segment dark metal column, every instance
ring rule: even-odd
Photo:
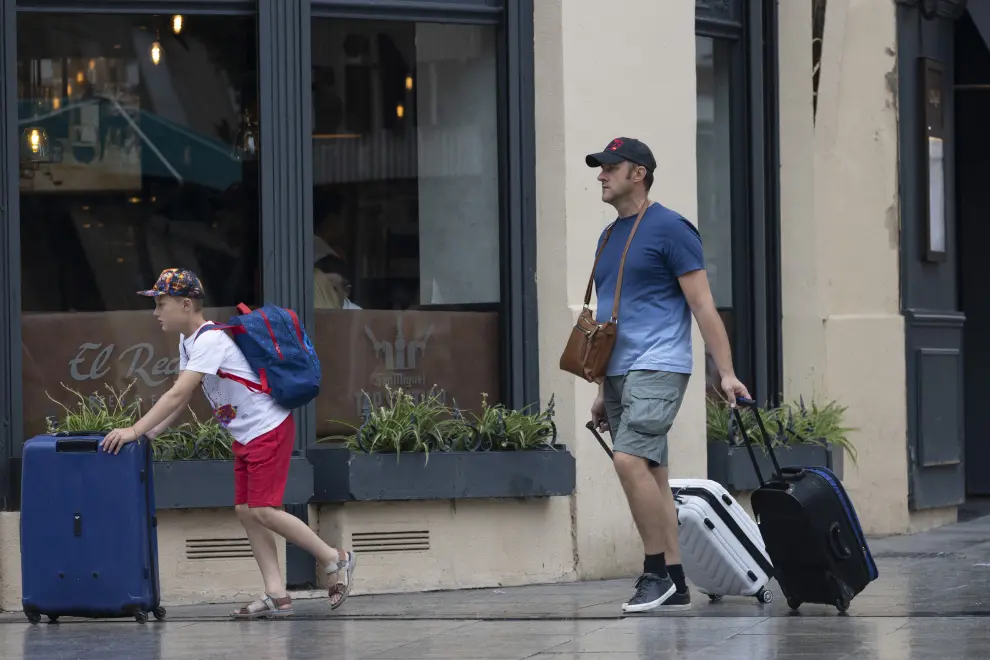
[[[8,509],[20,499],[17,490],[22,437],[20,289],[19,174],[19,134],[17,128],[16,45],[16,19],[15,0],[0,0],[0,283],[0,397],[0,494],[3,498],[3,508]]]
[[[934,6],[919,0],[897,0],[897,71],[899,166],[901,310],[904,316],[907,420],[907,448],[909,464],[909,508],[915,510],[961,505],[965,497],[963,378],[963,336],[965,317],[959,306],[958,248],[956,244],[955,145],[954,46],[953,21],[960,17],[963,2],[942,0]],[[923,57],[939,62],[943,69],[940,93],[944,138],[945,259],[933,262],[927,257],[928,180],[927,176],[926,93],[919,75],[919,59]]]
[[[258,7],[261,191],[261,239],[264,296],[266,300],[296,310],[305,326],[312,332],[313,312],[312,192],[311,16],[309,0],[259,0]],[[287,544],[287,581],[291,586],[315,582],[315,562],[306,552]],[[315,440],[315,406],[311,404],[295,413],[297,424],[297,449],[304,453],[308,445]],[[308,520],[307,505],[286,507],[289,511],[304,521]]]
[[[517,408],[539,403],[539,359],[536,280],[535,117],[534,82],[534,17],[533,0],[520,0],[506,4],[506,91],[507,111],[505,119],[507,146],[507,209],[502,216],[508,219],[508,259],[502,261],[502,268],[510,269],[505,275],[509,328],[503,349],[508,356],[508,391],[512,400],[506,402]]]

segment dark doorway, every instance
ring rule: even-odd
[[[990,122],[990,50],[972,18],[968,14],[955,24],[955,94],[957,222],[960,306],[965,315],[963,340],[966,492],[969,497],[990,497],[990,351],[990,297],[987,293],[990,282],[990,260],[986,251],[990,241]]]

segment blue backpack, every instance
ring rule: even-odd
[[[231,317],[226,325],[216,324],[204,326],[196,336],[207,330],[230,330],[233,340],[261,381],[257,384],[227,372],[217,371],[219,377],[236,381],[254,391],[269,394],[280,407],[291,410],[301,407],[314,399],[319,394],[322,375],[320,362],[309,337],[294,311],[269,304],[253,311],[242,302],[237,308],[242,315]]]

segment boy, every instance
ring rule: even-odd
[[[191,271],[173,268],[163,271],[153,288],[138,294],[155,298],[155,315],[165,332],[178,332],[180,336],[180,372],[174,385],[133,427],[112,430],[101,444],[105,451],[117,454],[122,446],[144,435],[152,439],[170,426],[186,407],[195,389],[202,387],[216,418],[234,437],[235,510],[245,529],[264,580],[265,594],[257,600],[230,613],[235,618],[268,618],[289,615],[293,611],[279,565],[273,532],[309,552],[325,567],[328,575],[338,575],[328,592],[332,610],[339,608],[350,594],[356,562],[354,552],[342,552],[327,545],[302,521],[281,509],[295,437],[295,426],[290,411],[279,406],[267,395],[249,389],[242,381],[258,383],[259,379],[238,347],[224,330],[208,330],[210,323],[203,316],[203,289],[198,277]]]

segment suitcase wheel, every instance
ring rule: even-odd
[[[166,609],[163,607],[158,607],[153,610],[153,614],[156,620],[164,620],[166,616]]]
[[[26,613],[26,617],[31,624],[36,624],[40,623],[41,619],[41,614],[37,612],[32,611]]]
[[[134,616],[135,620],[139,623],[143,624],[147,622],[149,617],[147,612],[137,612]]]
[[[773,592],[766,589],[762,589],[756,596],[757,601],[764,604],[769,604],[773,599]]]
[[[793,610],[798,610],[802,604],[802,601],[792,598],[788,598],[787,603],[788,607]]]
[[[60,616],[56,615],[48,615],[48,617],[49,623],[53,624],[58,622]]]
[[[711,603],[721,602],[723,599],[723,595],[709,594],[709,598]]]

